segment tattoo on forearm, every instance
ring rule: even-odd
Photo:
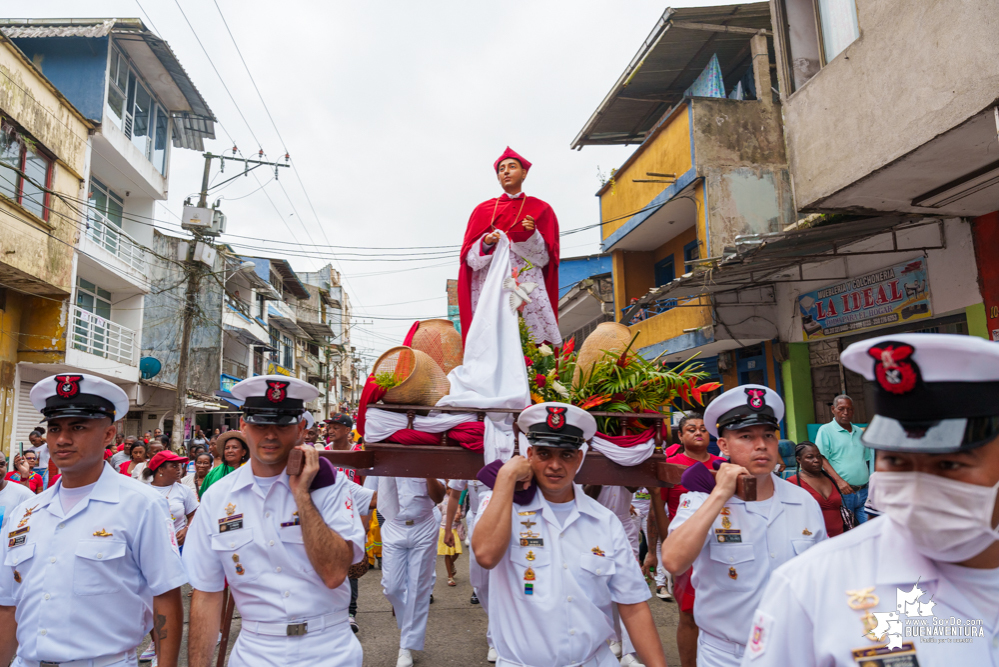
[[[168,634],[166,627],[167,620],[165,615],[157,614],[154,626],[154,631],[159,640],[163,640],[167,638]]]

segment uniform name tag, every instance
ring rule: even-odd
[[[718,543],[742,543],[741,530],[737,529],[715,529],[716,539]]]
[[[864,667],[920,667],[913,642],[907,642],[902,644],[901,648],[893,651],[886,646],[860,648],[851,650],[855,662]]]
[[[218,520],[219,526],[219,532],[222,533],[240,529],[243,527],[243,514],[238,514]]]
[[[8,542],[8,548],[12,548],[20,546],[26,543],[27,535],[23,534],[18,536],[10,538]]]
[[[8,532],[8,537],[11,538],[24,534],[30,531],[30,526],[27,526]]]
[[[300,519],[296,516],[292,521],[284,522],[280,523],[280,527],[288,527],[300,525]]]
[[[533,547],[544,548],[544,542],[543,538],[520,538],[520,547]]]

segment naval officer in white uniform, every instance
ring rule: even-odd
[[[528,457],[514,456],[499,469],[492,492],[484,497],[471,546],[480,565],[490,571],[489,615],[500,667],[566,667],[570,666],[619,667],[607,641],[615,635],[614,607],[631,636],[641,662],[650,667],[666,667],[663,649],[647,603],[650,593],[621,523],[615,515],[586,494],[572,481],[583,460],[582,446],[596,433],[595,418],[577,407],[561,403],[540,403],[523,410],[517,423],[529,442]],[[529,484],[534,493],[515,500],[515,490]]]
[[[725,392],[708,406],[703,421],[731,463],[721,463],[714,480],[700,462],[684,473],[684,487],[693,489],[686,481],[697,465],[713,487],[709,492],[691,490],[682,496],[676,515],[669,523],[669,534],[662,547],[663,565],[676,576],[693,566],[692,582],[697,592],[693,613],[700,629],[697,652],[697,667],[734,667],[740,663],[753,612],[774,569],[827,537],[819,504],[806,492],[771,473],[779,460],[778,445],[779,423],[784,413],[784,404],[777,393],[762,385],[744,385]],[[757,501],[746,502],[735,496],[737,478],[748,473],[757,480]]]
[[[232,387],[232,395],[244,402],[240,428],[250,448],[250,462],[220,480],[205,493],[185,540],[184,560],[194,589],[190,612],[189,664],[193,667],[207,667],[212,658],[221,617],[224,585],[227,581],[242,619],[241,631],[229,659],[230,666],[259,665],[361,667],[362,649],[348,623],[350,588],[346,579],[349,566],[364,556],[365,535],[347,478],[328,465],[322,485],[309,491],[320,470],[318,451],[304,443],[304,403],[318,397],[316,388],[300,380],[277,374],[246,379]],[[305,453],[301,474],[292,477],[285,472],[289,455],[296,446]]]
[[[999,344],[970,336],[935,334],[896,334],[855,343],[842,353],[843,365],[874,383],[874,416],[862,437],[863,444],[876,450],[876,485],[872,483],[872,503],[885,514],[821,545],[775,571],[754,616],[743,666],[904,667],[999,666],[999,422]]]
[[[442,516],[436,506],[443,500],[446,490],[444,481],[433,478],[391,478],[383,477],[378,479],[378,508],[386,521],[380,524],[382,542],[382,579],[383,593],[393,606],[400,633],[400,647],[397,659],[397,667],[413,667],[412,650],[423,650],[424,646],[428,613],[436,577],[437,545]]]
[[[128,412],[129,400],[121,387],[89,374],[67,374],[49,377],[36,384],[30,394],[31,403],[47,420],[46,443],[61,477],[55,485],[14,508],[7,520],[0,551],[0,664],[7,665],[16,652],[15,667],[34,667],[65,664],[93,667],[136,665],[136,647],[151,630],[156,636],[159,665],[176,667],[184,624],[180,586],[187,582],[166,500],[151,487],[120,474],[104,463],[104,451],[117,435],[114,422]]]

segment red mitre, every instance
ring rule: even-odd
[[[498,168],[502,161],[511,158],[519,161],[525,173],[529,172],[532,165],[531,163],[514,151],[508,146],[503,153],[494,163],[494,172],[498,172]]]

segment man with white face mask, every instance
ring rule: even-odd
[[[886,666],[999,665],[999,434],[999,344],[968,336],[933,334],[902,334],[880,337],[851,345],[842,355],[843,365],[874,382],[876,414],[863,435],[863,443],[876,451],[876,483],[871,483],[872,504],[885,515],[818,546],[776,570],[756,611],[742,666],[824,665],[829,667]]]

